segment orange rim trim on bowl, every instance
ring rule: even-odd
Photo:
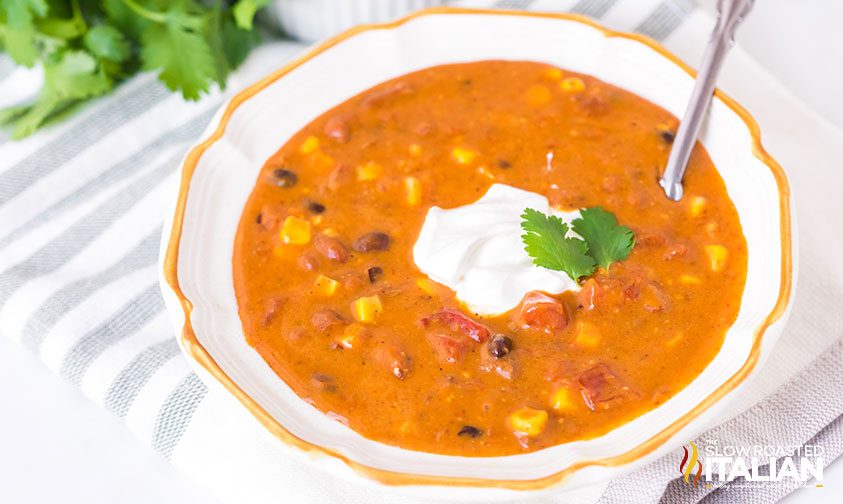
[[[209,147],[222,136],[233,113],[242,103],[307,61],[341,42],[363,32],[379,29],[392,29],[419,17],[444,14],[477,14],[551,18],[578,22],[599,30],[607,37],[619,37],[639,42],[649,47],[678,66],[693,77],[695,72],[658,43],[641,35],[624,33],[607,29],[584,17],[570,14],[439,7],[416,12],[393,22],[358,26],[330,39],[234,96],[228,104],[214,133],[190,151],[183,164],[179,192],[170,236],[164,259],[163,274],[170,287],[179,299],[184,311],[185,320],[180,342],[197,363],[214,377],[249,410],[270,432],[282,441],[306,452],[325,455],[339,459],[360,474],[387,485],[432,485],[490,487],[518,490],[537,490],[561,483],[573,473],[588,466],[612,467],[632,462],[660,447],[685,426],[745,380],[758,363],[764,332],[786,312],[792,292],[792,251],[790,189],[783,169],[764,149],[761,143],[759,126],[746,110],[718,89],[714,95],[742,118],[752,136],[754,155],[768,166],[777,182],[780,200],[782,246],[781,287],[775,306],[755,334],[749,357],[740,369],[716,390],[677,421],[630,451],[609,458],[577,462],[551,475],[531,480],[502,480],[410,474],[379,469],[356,462],[333,450],[307,442],[287,430],[236,384],[219,366],[198,340],[191,323],[192,304],[183,293],[178,281],[178,255],[188,193],[192,177],[200,158]]]

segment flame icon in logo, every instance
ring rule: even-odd
[[[686,484],[692,484],[696,487],[701,477],[702,471],[702,465],[698,458],[698,448],[694,442],[690,442],[691,449],[690,454],[688,448],[683,446],[684,455],[679,465],[679,470]],[[691,475],[695,467],[696,466],[697,470],[692,482],[691,479]]]

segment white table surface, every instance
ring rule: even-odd
[[[121,421],[87,401],[79,391],[52,374],[32,354],[0,337],[0,461],[0,503],[152,503],[209,504],[215,502],[213,497],[174,470],[168,462],[143,445],[126,429]],[[839,28],[839,20],[843,18],[843,2],[836,0],[756,0],[755,10],[739,32],[739,42],[800,98],[832,122],[843,128],[843,100],[839,100],[839,90],[843,88],[843,32]],[[843,502],[843,461],[839,460],[825,470],[825,488],[807,488],[796,492],[784,500],[788,504],[819,504]],[[712,9],[717,0],[701,0],[705,8]]]

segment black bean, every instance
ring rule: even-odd
[[[313,201],[307,201],[307,208],[311,213],[318,214],[325,212],[326,208],[323,204]]]
[[[276,186],[281,187],[287,188],[295,186],[298,181],[298,176],[293,172],[289,170],[281,168],[273,170],[272,175]]]
[[[503,169],[507,169],[511,168],[511,164],[508,160],[504,159],[500,159],[497,164],[499,168]]]
[[[482,430],[470,425],[466,425],[462,427],[458,433],[459,436],[465,437],[476,438],[482,436]]]
[[[497,334],[489,341],[489,353],[496,358],[502,358],[510,352],[512,348],[512,342],[510,338],[502,334]]]
[[[675,133],[669,130],[661,130],[660,132],[660,136],[663,141],[668,144],[672,144],[674,141],[675,137]]]
[[[376,266],[368,268],[368,276],[370,283],[376,283],[380,279],[383,274],[383,268]]]
[[[386,233],[378,232],[373,232],[362,235],[353,242],[352,248],[356,251],[361,252],[380,251],[388,249],[390,242],[390,237]]]

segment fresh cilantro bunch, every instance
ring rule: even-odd
[[[254,14],[270,0],[239,0],[232,2],[214,0],[0,0],[0,50],[6,51],[17,64],[30,67],[40,64],[44,74],[44,85],[33,103],[0,111],[0,125],[11,125],[14,138],[26,137],[45,123],[84,100],[110,92],[117,83],[141,70],[156,71],[169,89],[181,92],[184,98],[195,101],[215,83],[224,88],[228,73],[241,63],[259,39],[253,27]]]
[[[594,273],[598,266],[607,270],[612,263],[625,259],[629,254],[634,244],[634,237],[631,229],[618,225],[615,215],[599,207],[594,207],[581,210],[579,218],[572,220],[571,227],[581,238],[566,236],[569,230],[569,225],[557,216],[547,215],[534,209],[526,208],[523,213],[521,226],[525,233],[522,237],[526,251],[535,265],[549,269],[564,272],[575,281]]]

